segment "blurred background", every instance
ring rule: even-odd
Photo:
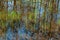
[[[59,39],[60,35],[60,0],[0,0],[0,40],[60,40],[60,37]]]

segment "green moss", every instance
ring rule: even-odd
[[[60,19],[58,19],[57,22],[57,24],[60,24]]]

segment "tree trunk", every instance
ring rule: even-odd
[[[4,0],[2,0],[1,3],[1,10],[3,14],[4,11]]]
[[[0,1],[0,13],[1,11],[1,0]]]
[[[16,13],[16,0],[14,0],[14,10]]]
[[[8,0],[6,0],[5,10],[7,14],[8,12]]]

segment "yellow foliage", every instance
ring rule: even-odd
[[[7,19],[7,14],[3,13],[0,14],[0,19],[4,21],[8,20]]]

